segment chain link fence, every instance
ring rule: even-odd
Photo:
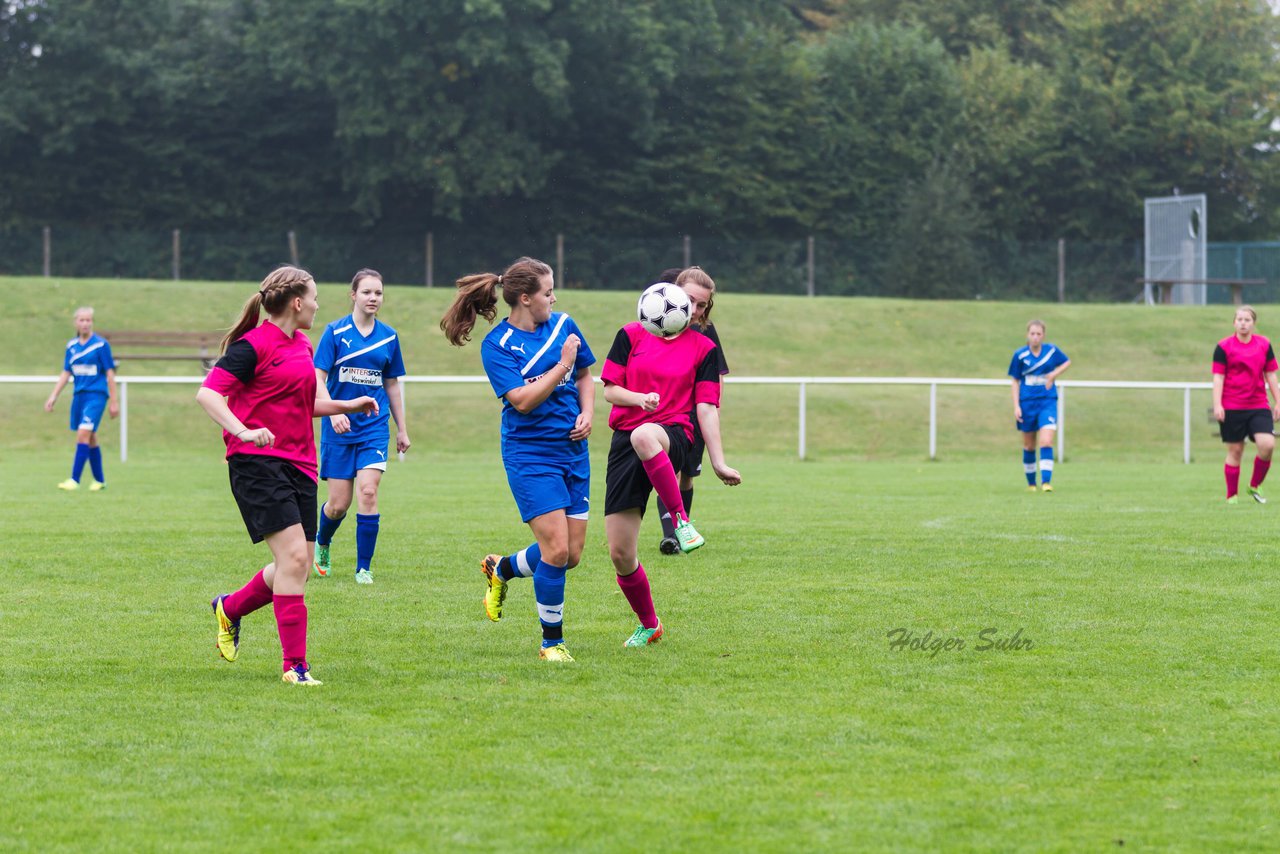
[[[297,263],[312,271],[321,281],[343,282],[359,267],[375,266],[390,283],[449,287],[459,277],[478,271],[499,270],[522,253],[539,257],[556,267],[560,288],[633,290],[652,281],[666,268],[698,264],[738,292],[804,295],[1087,302],[1128,302],[1137,298],[1143,267],[1141,240],[1106,243],[1067,241],[971,241],[931,260],[924,245],[916,260],[880,242],[839,240],[821,237],[790,239],[732,239],[679,235],[662,238],[591,235],[492,236],[461,230],[390,234],[336,234],[302,231],[280,233],[93,229],[56,225],[43,229],[0,229],[0,275],[254,281],[279,263]],[[1260,303],[1280,302],[1280,243],[1209,243],[1209,278],[1264,278],[1268,284],[1245,289],[1245,301]],[[1230,288],[1209,286],[1209,303],[1230,303]]]

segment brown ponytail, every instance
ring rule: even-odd
[[[521,294],[536,294],[541,286],[540,279],[552,273],[551,268],[543,262],[529,257],[522,257],[514,262],[500,275],[489,273],[472,274],[456,281],[458,294],[438,325],[453,346],[462,346],[468,341],[478,316],[483,316],[491,325],[496,317],[497,296],[495,288],[501,286],[504,300],[510,307],[517,305]]]
[[[268,274],[261,284],[258,292],[249,297],[245,303],[238,321],[221,341],[221,351],[225,353],[228,347],[258,325],[260,310],[264,309],[273,317],[282,313],[293,298],[306,295],[308,286],[313,280],[311,274],[300,268],[289,266],[282,266]]]

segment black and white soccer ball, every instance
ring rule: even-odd
[[[684,290],[674,284],[664,283],[656,283],[648,287],[639,298],[637,311],[639,321],[648,332],[663,338],[669,338],[679,334],[689,327],[692,314],[691,302]]]

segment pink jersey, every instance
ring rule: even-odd
[[[318,475],[313,419],[316,391],[316,379],[312,357],[312,347],[306,335],[299,330],[289,339],[276,324],[266,321],[231,344],[202,384],[226,397],[231,411],[250,429],[269,428],[276,438],[273,445],[259,448],[250,442],[242,442],[223,430],[228,459],[234,454],[254,454],[281,458],[291,463],[314,480]]]
[[[709,403],[718,407],[720,398],[719,370],[715,344],[706,335],[685,333],[666,340],[648,332],[636,321],[620,329],[606,359],[601,376],[602,381],[642,394],[658,392],[660,399],[659,407],[650,413],[639,407],[613,407],[608,418],[609,427],[618,431],[630,431],[646,423],[680,425],[692,441],[693,431],[691,417],[697,403]]]
[[[1264,374],[1278,371],[1278,366],[1269,339],[1255,333],[1247,343],[1242,343],[1234,334],[1220,341],[1215,348],[1212,367],[1213,373],[1225,375],[1222,404],[1224,409],[1236,410],[1269,408]]]

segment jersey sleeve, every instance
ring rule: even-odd
[[[707,403],[719,407],[721,387],[719,369],[719,361],[716,355],[718,348],[712,346],[698,363],[695,373],[694,404]]]
[[[384,372],[384,380],[389,379],[398,378],[405,375],[406,371],[403,360],[400,345],[400,339],[398,334],[391,346],[386,370]]]
[[[1215,348],[1213,356],[1212,373],[1226,375],[1227,361],[1227,355],[1220,343]]]
[[[510,353],[496,345],[486,338],[482,345],[481,351],[482,363],[495,395],[500,398],[510,391],[524,385],[524,379],[520,372],[518,365]]]
[[[336,350],[335,341],[332,330],[332,326],[327,326],[322,334],[314,355],[314,367],[327,373],[331,372],[336,356]]]
[[[731,373],[725,357],[722,345],[714,325],[709,323],[703,333],[715,344],[716,348],[715,352],[718,366],[718,374],[723,375]]]
[[[626,369],[631,351],[631,339],[625,327],[618,330],[603,367],[601,375],[601,381],[616,385],[623,385],[626,377]]]
[[[1277,371],[1279,366],[1277,364],[1272,345],[1268,344],[1268,346],[1264,368],[1264,373],[1271,373]]]
[[[1008,371],[1008,375],[1017,380],[1021,380],[1023,375],[1016,351],[1011,360]]]
[[[115,370],[117,366],[109,343],[104,338],[100,358],[104,371],[109,370]]]
[[[238,384],[246,384],[251,381],[256,371],[257,363],[257,353],[248,341],[240,339],[230,345],[225,353],[219,358],[211,372],[205,379],[202,385],[225,396]]]
[[[569,322],[571,327],[570,332],[577,335],[581,341],[577,354],[574,367],[575,376],[581,369],[586,368],[595,363],[596,359],[588,344],[585,336],[571,317]]]
[[[63,370],[70,373],[72,356],[70,344],[68,345],[64,352],[64,359]]]
[[[1057,357],[1054,361],[1053,368],[1056,368],[1069,361],[1069,358],[1065,352],[1060,349],[1057,349]]]

